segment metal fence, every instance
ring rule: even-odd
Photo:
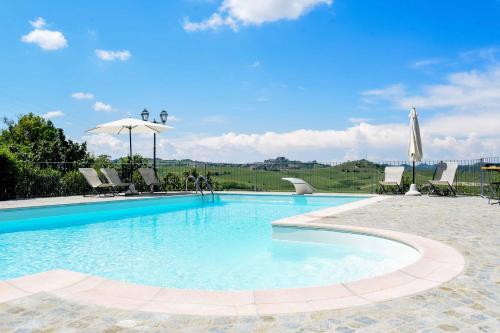
[[[181,161],[161,161],[157,162],[157,176],[167,182],[163,190],[174,191],[181,191],[185,189],[185,178],[191,174],[208,176],[214,190],[222,191],[233,190],[256,191],[293,191],[293,186],[281,178],[288,177],[301,178],[308,182],[320,192],[353,193],[378,193],[379,181],[383,180],[385,166],[405,166],[403,182],[405,187],[409,187],[412,180],[411,163],[406,161],[391,161],[373,162],[365,160],[340,162],[314,163],[285,162],[240,164]],[[56,196],[78,195],[90,193],[91,189],[78,171],[78,167],[93,167],[98,171],[100,166],[86,163],[72,162],[45,162],[41,163],[23,162],[13,192],[3,196],[4,199]],[[481,170],[482,166],[489,164],[500,164],[500,157],[494,157],[470,160],[455,160],[459,166],[453,186],[457,193],[468,195],[481,195],[488,184],[499,180],[499,173],[488,173]],[[148,190],[137,171],[138,167],[152,167],[152,163],[145,162],[141,164],[118,164],[114,163],[109,166],[117,169],[122,179],[133,182],[140,191]],[[422,193],[428,192],[428,180],[433,179],[436,166],[443,161],[425,161],[416,164],[415,182]],[[190,189],[194,189],[194,182],[187,183]]]

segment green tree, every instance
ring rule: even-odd
[[[69,139],[67,139],[62,129],[56,128],[52,122],[34,114],[30,113],[29,114],[20,116],[17,122],[4,118],[3,120],[7,128],[0,132],[0,146],[6,147],[21,160],[35,162],[65,162],[90,161],[91,157],[87,150],[86,143],[80,144]]]
[[[93,164],[92,166],[96,169],[104,168],[108,168],[113,167],[113,163],[111,159],[111,156],[103,154],[102,155],[98,155],[98,156],[94,158]]]
[[[51,121],[30,113],[19,117],[17,121],[10,120],[6,118],[2,119],[7,128],[0,130],[0,177],[2,181],[0,199],[6,199],[18,197],[43,196],[51,196],[78,192],[84,181],[81,175],[76,171],[76,167],[90,164],[93,158],[87,151],[86,143],[79,144],[67,138],[62,129],[55,127]],[[78,185],[73,186],[71,181]]]

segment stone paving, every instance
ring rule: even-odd
[[[0,304],[0,332],[209,332],[389,332],[500,332],[500,207],[487,205],[485,200],[477,197],[444,198],[436,197],[407,197],[399,196],[320,220],[322,222],[353,225],[394,230],[416,234],[444,242],[458,249],[467,260],[463,274],[439,287],[411,296],[372,305],[346,309],[290,315],[242,317],[201,317],[125,311],[85,305],[64,301],[46,293],[42,293]]]

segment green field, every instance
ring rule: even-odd
[[[362,161],[347,162],[333,166],[317,165],[313,167],[304,168],[284,169],[277,168],[270,170],[257,169],[241,165],[219,165],[215,164],[183,165],[161,165],[157,167],[159,176],[176,175],[183,189],[185,176],[189,173],[209,175],[214,189],[219,190],[281,191],[293,191],[293,186],[288,182],[281,179],[285,177],[294,177],[301,178],[308,182],[320,192],[373,193],[378,191],[378,182],[383,179],[384,166],[366,161]],[[459,168],[456,187],[461,193],[477,194],[480,190],[480,178],[478,168]],[[427,167],[416,170],[416,182],[425,192],[427,181],[433,178],[434,168]],[[404,176],[404,183],[407,188],[411,182],[411,169],[408,168]]]

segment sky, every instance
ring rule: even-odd
[[[500,1],[496,0],[383,0],[193,0],[161,1],[111,0],[62,1],[6,0],[0,3],[0,115],[13,119],[22,114],[32,112],[51,120],[75,141],[86,141],[92,153],[125,156],[129,150],[127,136],[90,135],[85,131],[99,124],[127,117],[140,118],[140,112],[146,107],[157,120],[162,109],[169,111],[168,124],[176,129],[161,134],[158,140],[158,157],[166,159],[192,159],[205,161],[248,162],[281,156],[299,160],[338,161],[366,158],[373,160],[407,160],[409,109],[416,106],[419,116],[425,160],[468,159],[500,155]],[[149,135],[134,136],[134,152],[151,157],[153,141]]]

